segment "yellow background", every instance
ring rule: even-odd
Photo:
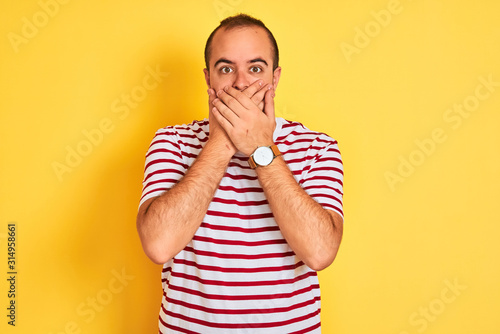
[[[277,115],[302,122],[310,128],[327,133],[339,141],[345,168],[345,234],[339,255],[333,265],[321,273],[323,332],[329,334],[500,333],[498,316],[500,293],[499,239],[500,103],[500,3],[495,0],[459,1],[407,0],[333,1],[189,0],[73,1],[27,0],[3,3],[0,12],[0,264],[0,333],[156,333],[161,290],[160,267],[151,263],[143,254],[135,228],[135,217],[141,189],[144,156],[156,129],[169,125],[186,123],[206,116],[206,89],[203,77],[203,49],[207,36],[223,17],[242,11],[262,19],[274,33],[281,51],[282,75],[276,98]],[[17,327],[7,326],[7,223],[17,222]],[[123,95],[139,94],[148,68],[168,72],[128,114],[114,112]],[[88,154],[58,177],[53,164],[66,164],[67,149],[86,149]],[[104,121],[106,133],[89,148],[84,133],[100,127]],[[462,116],[452,110],[466,103],[471,112]],[[488,78],[496,84],[488,88],[480,83]],[[123,283],[114,277],[119,273],[126,273]]]

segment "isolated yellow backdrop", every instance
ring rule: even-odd
[[[494,0],[257,1],[246,0],[170,1],[25,0],[2,4],[0,12],[0,183],[0,304],[1,333],[107,333],[156,333],[161,290],[160,267],[151,263],[143,253],[135,229],[135,216],[140,196],[144,157],[156,129],[172,124],[180,124],[205,117],[207,100],[203,72],[203,46],[210,32],[224,16],[243,11],[261,18],[276,35],[281,53],[282,75],[276,98],[277,116],[302,122],[310,128],[327,133],[339,141],[345,168],[345,232],[342,247],[333,265],[321,273],[323,332],[329,334],[499,333],[500,268],[499,264],[500,134],[500,3]],[[16,327],[9,326],[7,249],[8,223],[16,223]]]

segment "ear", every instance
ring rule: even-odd
[[[281,75],[281,67],[278,66],[274,71],[273,74],[273,87],[275,91],[277,88],[278,83]]]
[[[206,85],[207,83],[208,88],[211,88],[210,81],[210,75],[209,71],[205,68],[206,69],[203,69],[205,77]]]

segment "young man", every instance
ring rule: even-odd
[[[155,263],[163,264],[162,280],[164,292],[158,324],[162,333],[320,333],[320,291],[316,272],[325,268],[333,262],[341,241],[343,226],[342,206],[343,184],[342,164],[336,141],[326,135],[309,130],[299,123],[276,118],[274,112],[274,98],[280,75],[278,47],[272,34],[262,22],[246,15],[242,14],[224,19],[208,39],[205,51],[205,77],[208,88],[209,118],[186,125],[168,127],[158,130],[146,156],[145,177],[136,226],[145,252]]]

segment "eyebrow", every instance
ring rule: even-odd
[[[220,58],[215,62],[214,67],[221,63],[225,63],[229,64],[234,65],[234,62],[229,60],[225,58]],[[261,62],[268,66],[268,64],[264,59],[260,58],[256,58],[249,61],[247,62],[250,63],[254,63]]]
[[[249,63],[253,63],[260,62],[264,63],[267,67],[268,65],[267,63],[264,59],[260,58],[256,58],[251,60],[250,59]]]

